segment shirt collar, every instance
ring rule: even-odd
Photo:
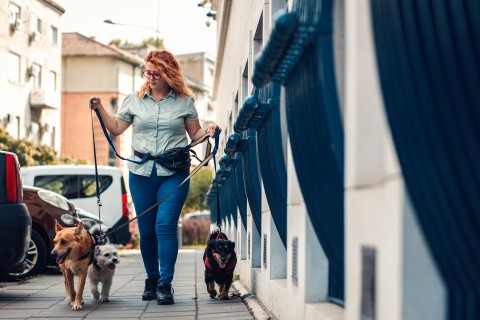
[[[172,97],[174,99],[176,98],[176,94],[171,88],[167,96],[168,97],[163,98],[166,99],[169,97]],[[150,90],[147,90],[144,95],[143,98],[149,97],[153,97],[150,94]]]

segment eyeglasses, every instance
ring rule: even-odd
[[[153,72],[149,70],[144,70],[143,72],[143,76],[146,78],[154,78],[152,79],[156,80],[160,79],[161,75],[159,72]]]

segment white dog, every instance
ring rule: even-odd
[[[88,267],[88,274],[90,281],[90,286],[93,299],[98,301],[109,302],[109,296],[116,265],[120,262],[118,255],[118,250],[116,246],[111,244],[106,244],[95,247],[93,263]],[[100,282],[102,284],[101,293],[100,297],[99,286]]]

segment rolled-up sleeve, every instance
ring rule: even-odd
[[[124,99],[119,111],[118,112],[115,117],[118,119],[125,121],[125,122],[132,123],[133,119],[132,113],[130,112],[129,108],[131,104],[132,96],[132,94],[130,94]]]
[[[194,103],[194,99],[191,97],[189,97],[187,103],[187,112],[185,118],[186,121],[197,120],[198,118],[198,114]]]

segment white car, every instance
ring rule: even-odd
[[[53,191],[64,196],[77,206],[86,210],[91,213],[98,215],[99,209],[97,201],[95,167],[92,165],[48,165],[40,166],[22,167],[21,174],[24,184],[42,188]],[[123,224],[129,220],[129,209],[127,201],[127,192],[121,169],[117,167],[107,166],[97,166],[100,195],[100,218],[105,224],[114,228]],[[110,240],[117,244],[127,244],[131,239],[131,234],[128,225],[111,234]]]

